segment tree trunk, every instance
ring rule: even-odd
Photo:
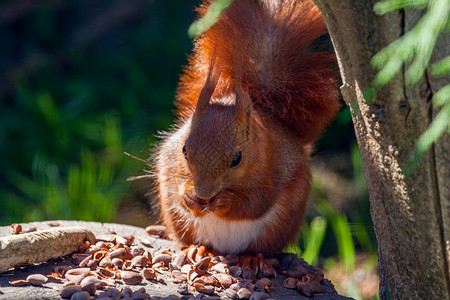
[[[370,195],[371,213],[378,242],[380,277],[380,299],[450,299],[450,192],[449,188],[450,170],[450,145],[448,133],[439,139],[410,176],[404,176],[401,169],[413,151],[416,140],[426,129],[435,115],[429,100],[449,79],[433,78],[428,69],[422,81],[410,88],[405,82],[406,65],[400,74],[380,92],[371,104],[367,104],[363,94],[376,73],[369,65],[373,55],[411,29],[422,15],[424,11],[408,10],[377,16],[373,13],[374,0],[315,0],[323,15],[336,51],[343,83],[341,91],[345,101],[350,107],[361,154]],[[431,62],[437,61],[449,54],[450,36],[443,35],[438,41]]]

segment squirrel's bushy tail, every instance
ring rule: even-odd
[[[313,142],[337,113],[339,106],[337,89],[335,81],[336,74],[333,54],[317,46],[316,40],[327,31],[318,8],[309,0],[235,0],[212,27],[196,40],[194,50],[180,82],[177,95],[177,105],[181,116],[189,114],[195,107],[198,97],[207,77],[211,56],[216,52],[216,65],[220,65],[223,72],[213,97],[218,97],[235,91],[234,70],[237,56],[240,62],[242,85],[248,92],[256,110],[269,116],[276,122],[283,124],[296,131],[305,142]],[[210,1],[206,1],[198,10],[201,17],[205,14]]]

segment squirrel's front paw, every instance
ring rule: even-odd
[[[189,190],[184,193],[182,197],[182,200],[187,208],[196,216],[201,216],[205,214],[208,207],[208,203],[203,199],[199,198],[196,194],[194,190]]]
[[[222,193],[212,199],[211,200],[208,204],[208,208],[209,210],[214,212],[216,215],[221,216],[225,215],[230,209],[231,207],[231,198],[227,197],[227,195],[223,195]]]

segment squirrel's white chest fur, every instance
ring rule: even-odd
[[[229,221],[219,218],[213,212],[201,217],[195,219],[195,238],[198,243],[211,246],[220,252],[225,253],[237,253],[246,249],[258,236],[265,223],[260,220]]]
[[[209,213],[201,217],[196,217],[194,223],[195,232],[194,234],[197,243],[210,246],[222,253],[239,253],[245,250],[251,243],[256,241],[264,228],[277,217],[277,205],[274,205],[265,215],[258,219],[254,220],[247,220],[231,221],[225,220],[217,216],[213,213]]]

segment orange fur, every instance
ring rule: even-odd
[[[157,149],[155,166],[163,220],[174,238],[184,244],[202,243],[221,252],[240,252],[273,254],[295,240],[302,221],[310,188],[309,162],[311,145],[335,115],[339,107],[332,63],[335,56],[324,51],[313,51],[312,46],[315,40],[325,32],[325,26],[318,10],[310,0],[284,0],[277,1],[235,0],[215,25],[196,40],[193,54],[181,78],[177,96],[177,104],[180,118],[176,129],[165,138]],[[198,11],[203,15],[210,1],[206,2]]]
[[[216,63],[222,67],[222,77],[213,96],[220,97],[235,89],[234,74],[234,63],[236,57],[242,58],[242,84],[248,91],[255,108],[280,123],[295,130],[304,142],[312,142],[317,139],[328,123],[335,115],[339,107],[335,80],[336,74],[333,69],[334,55],[326,51],[313,51],[312,44],[317,38],[326,33],[326,27],[318,9],[311,0],[280,0],[280,9],[273,16],[265,9],[262,1],[244,0],[235,0],[216,24],[196,40],[193,55],[189,57],[189,64],[181,77],[177,95],[177,104],[179,115],[184,117],[194,110],[200,92],[205,82],[211,57],[215,47],[217,54]],[[198,9],[201,17],[206,13],[207,5],[205,4]]]

